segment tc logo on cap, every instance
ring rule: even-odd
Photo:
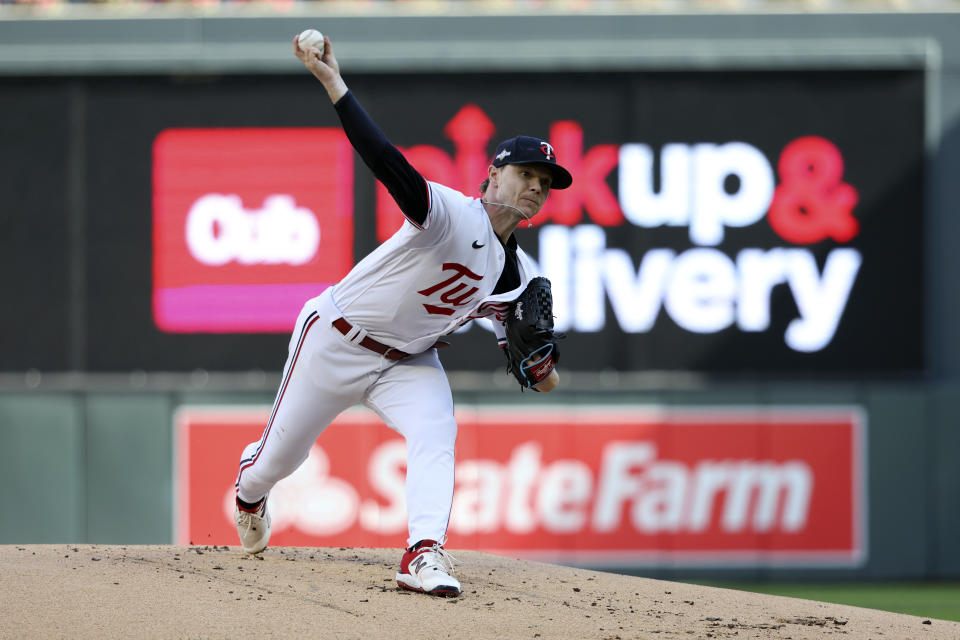
[[[501,167],[507,164],[540,164],[547,165],[553,176],[553,182],[550,189],[566,189],[572,184],[572,177],[568,171],[557,163],[555,148],[548,142],[537,137],[523,136],[518,136],[501,142],[497,147],[492,163],[494,167]]]

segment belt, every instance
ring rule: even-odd
[[[362,347],[379,354],[391,360],[398,361],[410,355],[406,352],[386,345],[365,335],[358,343]],[[341,316],[332,322],[332,326],[346,336],[355,328]]]

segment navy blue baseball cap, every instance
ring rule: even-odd
[[[492,163],[493,167],[501,167],[508,164],[539,164],[546,165],[553,175],[551,189],[566,189],[572,185],[572,176],[566,169],[557,163],[555,150],[549,142],[537,138],[526,136],[518,136],[504,141],[499,144],[494,155]]]

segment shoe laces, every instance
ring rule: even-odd
[[[240,511],[240,515],[237,519],[238,528],[244,536],[248,535],[254,527],[256,522],[258,521],[255,514],[248,512]]]
[[[425,554],[429,553],[436,554],[435,562],[443,567],[448,574],[454,573],[455,569],[454,564],[460,562],[442,547],[440,541],[428,548]]]

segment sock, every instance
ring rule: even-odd
[[[262,498],[254,503],[249,503],[244,501],[237,497],[236,500],[238,506],[241,510],[246,511],[252,513],[257,513],[260,509],[263,503],[265,498]]]

